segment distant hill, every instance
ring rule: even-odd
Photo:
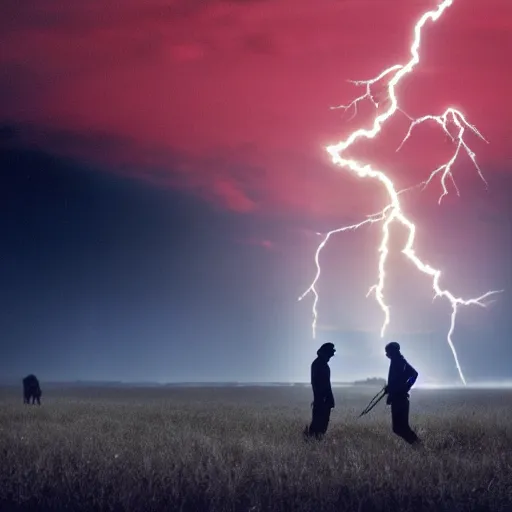
[[[310,388],[310,382],[166,382],[136,381],[132,382],[120,381],[88,381],[84,380],[68,381],[49,381],[39,378],[41,384],[44,389],[66,388],[136,388],[144,387],[151,388],[174,388],[197,387],[283,387]],[[374,387],[378,386],[382,387],[386,384],[386,380],[381,378],[367,378],[369,379],[352,382],[332,381],[332,387],[367,386]],[[0,386],[4,387],[21,386],[21,378],[17,379],[4,379],[0,378]]]
[[[386,384],[386,379],[382,378],[372,377],[374,378],[368,378],[364,380],[355,381],[353,385],[363,386],[380,387],[384,387]]]
[[[84,380],[68,381],[49,381],[39,378],[41,384],[45,389],[60,388],[136,388],[144,387],[153,388],[173,388],[196,387],[210,387],[274,387],[309,386],[309,383],[277,382],[238,382],[234,381],[218,382],[186,382],[182,381],[176,382],[164,382],[138,381],[129,382],[125,381],[88,381]],[[16,386],[21,386],[21,378],[17,379],[0,379],[0,386],[5,386],[9,387]]]

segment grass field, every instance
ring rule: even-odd
[[[382,402],[362,420],[356,417],[377,389],[337,388],[335,392],[337,404],[327,436],[322,442],[304,443],[300,434],[310,418],[311,391],[306,388],[272,388],[78,389],[44,390],[42,407],[22,405],[21,390],[0,389],[0,507],[1,511],[35,510],[248,511],[338,511],[512,511],[512,391],[441,390],[417,390],[412,393],[411,423],[425,442],[425,450],[416,452],[391,433],[389,410]]]

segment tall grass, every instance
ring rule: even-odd
[[[338,389],[336,394],[337,404],[327,436],[322,442],[304,443],[301,432],[310,419],[310,390],[287,388],[228,388],[167,390],[154,389],[66,390],[46,392],[42,407],[22,405],[19,394],[3,390],[0,397],[0,510],[63,510],[84,511],[94,510],[267,511],[512,511],[512,393],[504,391],[417,391],[413,394],[411,422],[424,441],[425,449],[417,452],[391,433],[388,408],[381,403],[366,418],[356,418],[376,390]]]

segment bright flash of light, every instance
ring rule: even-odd
[[[301,300],[310,293],[314,294],[312,331],[315,339],[318,313],[317,308],[319,297],[316,287],[321,271],[319,260],[320,254],[332,235],[371,224],[382,223],[382,236],[379,248],[378,271],[378,281],[369,290],[367,296],[373,293],[384,314],[384,319],[380,334],[382,338],[390,321],[390,309],[385,300],[384,293],[386,274],[386,262],[389,251],[390,228],[393,223],[401,224],[409,234],[402,252],[420,272],[431,277],[434,297],[445,297],[451,305],[451,321],[447,338],[461,381],[467,385],[452,338],[458,306],[471,305],[486,306],[485,299],[503,290],[490,291],[476,298],[466,299],[457,296],[440,286],[441,271],[423,262],[416,254],[414,247],[416,227],[412,221],[408,219],[402,209],[399,197],[402,191],[397,191],[390,177],[383,171],[361,162],[344,156],[345,151],[351,147],[358,139],[373,139],[380,133],[383,124],[397,112],[401,112],[409,118],[411,123],[408,131],[397,152],[411,135],[413,128],[421,123],[432,121],[438,124],[455,145],[455,150],[450,160],[433,171],[427,180],[420,184],[426,187],[436,176],[440,175],[442,191],[438,204],[448,192],[446,182],[450,179],[457,193],[459,192],[452,175],[452,166],[461,152],[465,152],[473,162],[482,180],[486,183],[476,160],[475,154],[469,147],[464,138],[467,129],[486,142],[484,138],[476,128],[468,122],[461,112],[453,108],[449,108],[440,116],[428,115],[414,120],[399,108],[396,89],[401,80],[414,69],[420,60],[419,52],[422,29],[429,20],[436,22],[446,9],[453,4],[453,0],[444,0],[434,9],[423,14],[415,25],[413,42],[410,49],[411,58],[407,64],[391,66],[371,80],[352,82],[366,87],[366,92],[347,105],[341,105],[337,107],[346,110],[353,108],[355,117],[360,102],[368,98],[377,109],[379,105],[372,94],[371,87],[385,77],[390,77],[387,86],[387,95],[388,105],[385,111],[375,116],[371,129],[361,128],[352,132],[346,139],[326,148],[334,163],[360,177],[378,181],[385,189],[389,198],[389,204],[380,212],[369,216],[359,223],[333,230],[326,234],[317,249],[315,259],[317,272],[311,285],[298,299]],[[457,131],[455,137],[448,129],[451,123]]]

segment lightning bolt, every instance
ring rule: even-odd
[[[384,78],[389,79],[387,86],[387,98],[389,103],[384,112],[376,115],[370,129],[361,128],[352,132],[346,139],[326,148],[332,159],[333,163],[353,173],[360,178],[376,180],[385,188],[389,198],[389,204],[381,211],[368,217],[359,223],[333,230],[327,233],[316,250],[315,261],[317,271],[312,283],[299,298],[299,302],[311,292],[314,296],[312,311],[313,315],[312,330],[315,339],[318,314],[317,309],[319,297],[316,286],[321,274],[321,269],[319,261],[320,254],[332,235],[359,228],[371,224],[382,223],[382,236],[379,248],[378,271],[378,281],[368,290],[367,297],[373,293],[384,315],[384,319],[380,333],[382,338],[390,321],[390,309],[385,300],[384,293],[386,274],[385,270],[389,247],[390,228],[393,223],[401,224],[409,234],[402,252],[420,272],[431,278],[435,297],[447,298],[451,306],[451,321],[447,338],[461,381],[467,385],[452,338],[458,307],[464,305],[486,306],[485,299],[504,290],[490,291],[476,298],[466,299],[457,296],[440,286],[441,271],[423,262],[416,254],[414,247],[417,226],[405,216],[400,203],[400,195],[410,189],[397,191],[392,181],[385,172],[353,159],[345,157],[344,153],[359,139],[374,139],[380,132],[385,122],[398,112],[407,116],[411,122],[408,132],[397,150],[399,151],[417,125],[430,121],[438,124],[445,133],[455,143],[455,150],[450,160],[433,171],[427,180],[419,184],[424,188],[428,186],[436,176],[440,176],[442,191],[438,203],[448,194],[447,180],[451,181],[458,195],[459,191],[452,174],[452,167],[461,152],[465,152],[474,164],[481,179],[487,184],[477,163],[475,154],[467,144],[464,138],[467,130],[487,142],[475,126],[469,123],[461,112],[453,108],[449,108],[441,115],[429,115],[415,119],[411,117],[399,108],[396,93],[396,88],[403,78],[411,72],[420,61],[419,51],[422,29],[429,20],[434,23],[439,19],[446,9],[452,5],[453,0],[444,0],[434,9],[423,14],[414,27],[414,38],[410,48],[411,58],[405,65],[396,64],[386,69],[376,77],[370,80],[353,81],[357,86],[365,85],[366,92],[347,105],[341,105],[337,107],[345,110],[354,109],[353,118],[357,113],[358,104],[364,100],[370,100],[377,110],[380,106],[372,94],[371,87]],[[448,127],[455,127],[456,135],[452,135]]]

